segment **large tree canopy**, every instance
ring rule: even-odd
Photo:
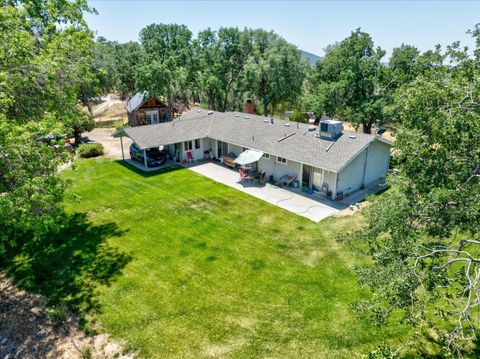
[[[360,284],[373,290],[373,297],[358,304],[359,308],[368,309],[380,323],[385,321],[391,314],[401,310],[410,324],[433,329],[440,345],[449,350],[458,351],[467,348],[475,338],[478,322],[480,267],[480,107],[480,74],[479,61],[468,56],[468,52],[454,43],[443,56],[451,61],[448,65],[437,65],[424,73],[396,95],[394,105],[398,119],[398,132],[394,147],[397,166],[388,180],[392,188],[365,211],[366,224],[360,231],[349,234],[347,240],[360,250],[372,256],[374,265],[358,269]]]
[[[152,95],[163,97],[167,99],[168,105],[168,116],[172,118],[172,108],[173,102],[181,99],[185,99],[188,93],[188,83],[191,59],[192,55],[192,34],[188,28],[184,25],[170,24],[152,24],[141,30],[140,37],[145,54],[143,61],[137,68],[136,79],[136,85],[138,90],[147,91]]]
[[[253,46],[252,56],[248,60],[245,73],[244,83],[245,89],[261,102],[263,106],[263,112],[265,116],[269,115],[269,105],[275,105],[285,101],[292,103],[299,99],[306,74],[307,65],[306,60],[302,59],[299,50],[272,32],[267,32],[263,30],[251,30]]]
[[[86,121],[86,115],[78,105],[80,89],[85,78],[90,76],[88,60],[92,45],[92,36],[82,17],[83,11],[90,11],[85,1],[12,1],[0,1],[0,174],[0,252],[15,244],[18,239],[36,238],[48,230],[54,229],[61,219],[61,212],[64,183],[57,177],[58,166],[69,158],[63,147],[63,135],[73,133],[76,126]]]
[[[132,52],[142,54],[142,60],[132,64],[136,73],[135,83],[137,90],[146,90],[155,95],[164,97],[170,101],[187,100],[190,96],[206,104],[209,108],[221,111],[237,109],[248,97],[263,105],[265,115],[268,115],[268,106],[284,102],[293,104],[299,99],[306,72],[306,61],[302,59],[299,50],[272,32],[233,28],[220,28],[217,32],[209,29],[199,32],[198,37],[194,40],[190,31],[183,25],[152,24],[141,31],[141,50],[133,48]],[[125,72],[118,70],[119,77]]]
[[[216,110],[227,111],[228,101],[234,88],[238,83],[251,52],[251,40],[247,31],[241,31],[237,28],[220,28],[218,32],[208,29],[199,33],[197,41],[198,47],[198,81],[200,89],[205,96],[209,107]]]
[[[136,68],[142,64],[144,56],[144,51],[140,44],[136,42],[130,42],[122,44],[117,44],[115,54],[115,62],[116,80],[117,90],[122,98],[134,95],[137,87],[135,78]]]
[[[325,113],[343,120],[347,120],[356,125],[362,125],[364,133],[370,133],[373,124],[383,119],[383,109],[384,101],[383,97],[384,75],[385,68],[381,61],[385,53],[381,48],[375,48],[371,36],[357,29],[347,38],[339,43],[329,47],[324,58],[317,62],[316,68],[311,80],[311,87],[307,104],[313,108],[317,114]]]

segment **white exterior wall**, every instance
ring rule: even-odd
[[[368,184],[385,176],[388,170],[390,151],[390,146],[380,141],[375,141],[365,149],[338,174],[338,191],[343,191],[344,196]]]
[[[323,182],[321,185],[326,182],[328,185],[329,191],[333,192],[332,193],[332,199],[334,199],[336,195],[337,189],[337,174],[334,172],[326,170],[324,170],[323,178]]]
[[[365,179],[365,183],[366,185],[378,179],[385,177],[387,173],[389,166],[390,150],[390,146],[380,141],[376,141],[368,147],[368,156],[366,168]]]
[[[361,154],[360,154],[345,167],[338,175],[338,185],[337,192],[341,192],[345,195],[354,191],[358,189],[363,186],[363,180],[364,176],[365,164],[367,153],[366,149],[364,149]]]
[[[212,139],[207,138],[203,138],[202,141],[202,145],[205,151],[208,150],[212,150],[212,151],[215,155],[216,145],[216,141]]]
[[[204,143],[203,139],[200,139],[200,147],[199,149],[195,149],[195,140],[192,140],[192,153],[195,159],[199,160],[204,158]],[[187,154],[185,154],[189,151],[185,148],[185,141],[181,143],[181,155],[180,153],[181,160],[186,159],[187,159]]]
[[[292,161],[287,160],[287,164],[280,163],[276,161],[277,156],[270,155],[270,160],[263,157],[258,161],[258,170],[261,171],[265,170],[267,178],[271,175],[273,175],[274,179],[277,180],[284,175],[288,175],[291,176],[296,175],[299,182],[301,184],[302,170],[302,164],[298,162]]]

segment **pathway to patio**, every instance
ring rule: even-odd
[[[253,182],[240,183],[239,173],[214,162],[199,162],[199,163],[185,166],[195,172],[260,199],[282,208],[293,213],[300,215],[316,222],[335,214],[349,206],[343,203],[339,203],[316,197],[306,196],[302,192],[298,191],[284,189],[267,183],[261,186]]]

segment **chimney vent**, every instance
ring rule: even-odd
[[[250,99],[246,101],[245,106],[245,113],[249,114],[253,114],[254,112],[254,105],[252,101],[252,99],[251,101]]]

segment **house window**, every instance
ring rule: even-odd
[[[194,148],[193,147],[192,141],[185,141],[184,144],[184,151],[190,151]]]
[[[285,158],[281,157],[277,157],[277,162],[280,163],[287,165],[285,164],[287,164],[287,160]]]
[[[159,122],[159,115],[158,111],[146,111],[146,120],[147,124],[154,124]]]
[[[268,153],[264,153],[262,157],[266,159],[270,159],[270,155]]]
[[[196,139],[195,142],[195,149],[200,149],[200,139]]]

